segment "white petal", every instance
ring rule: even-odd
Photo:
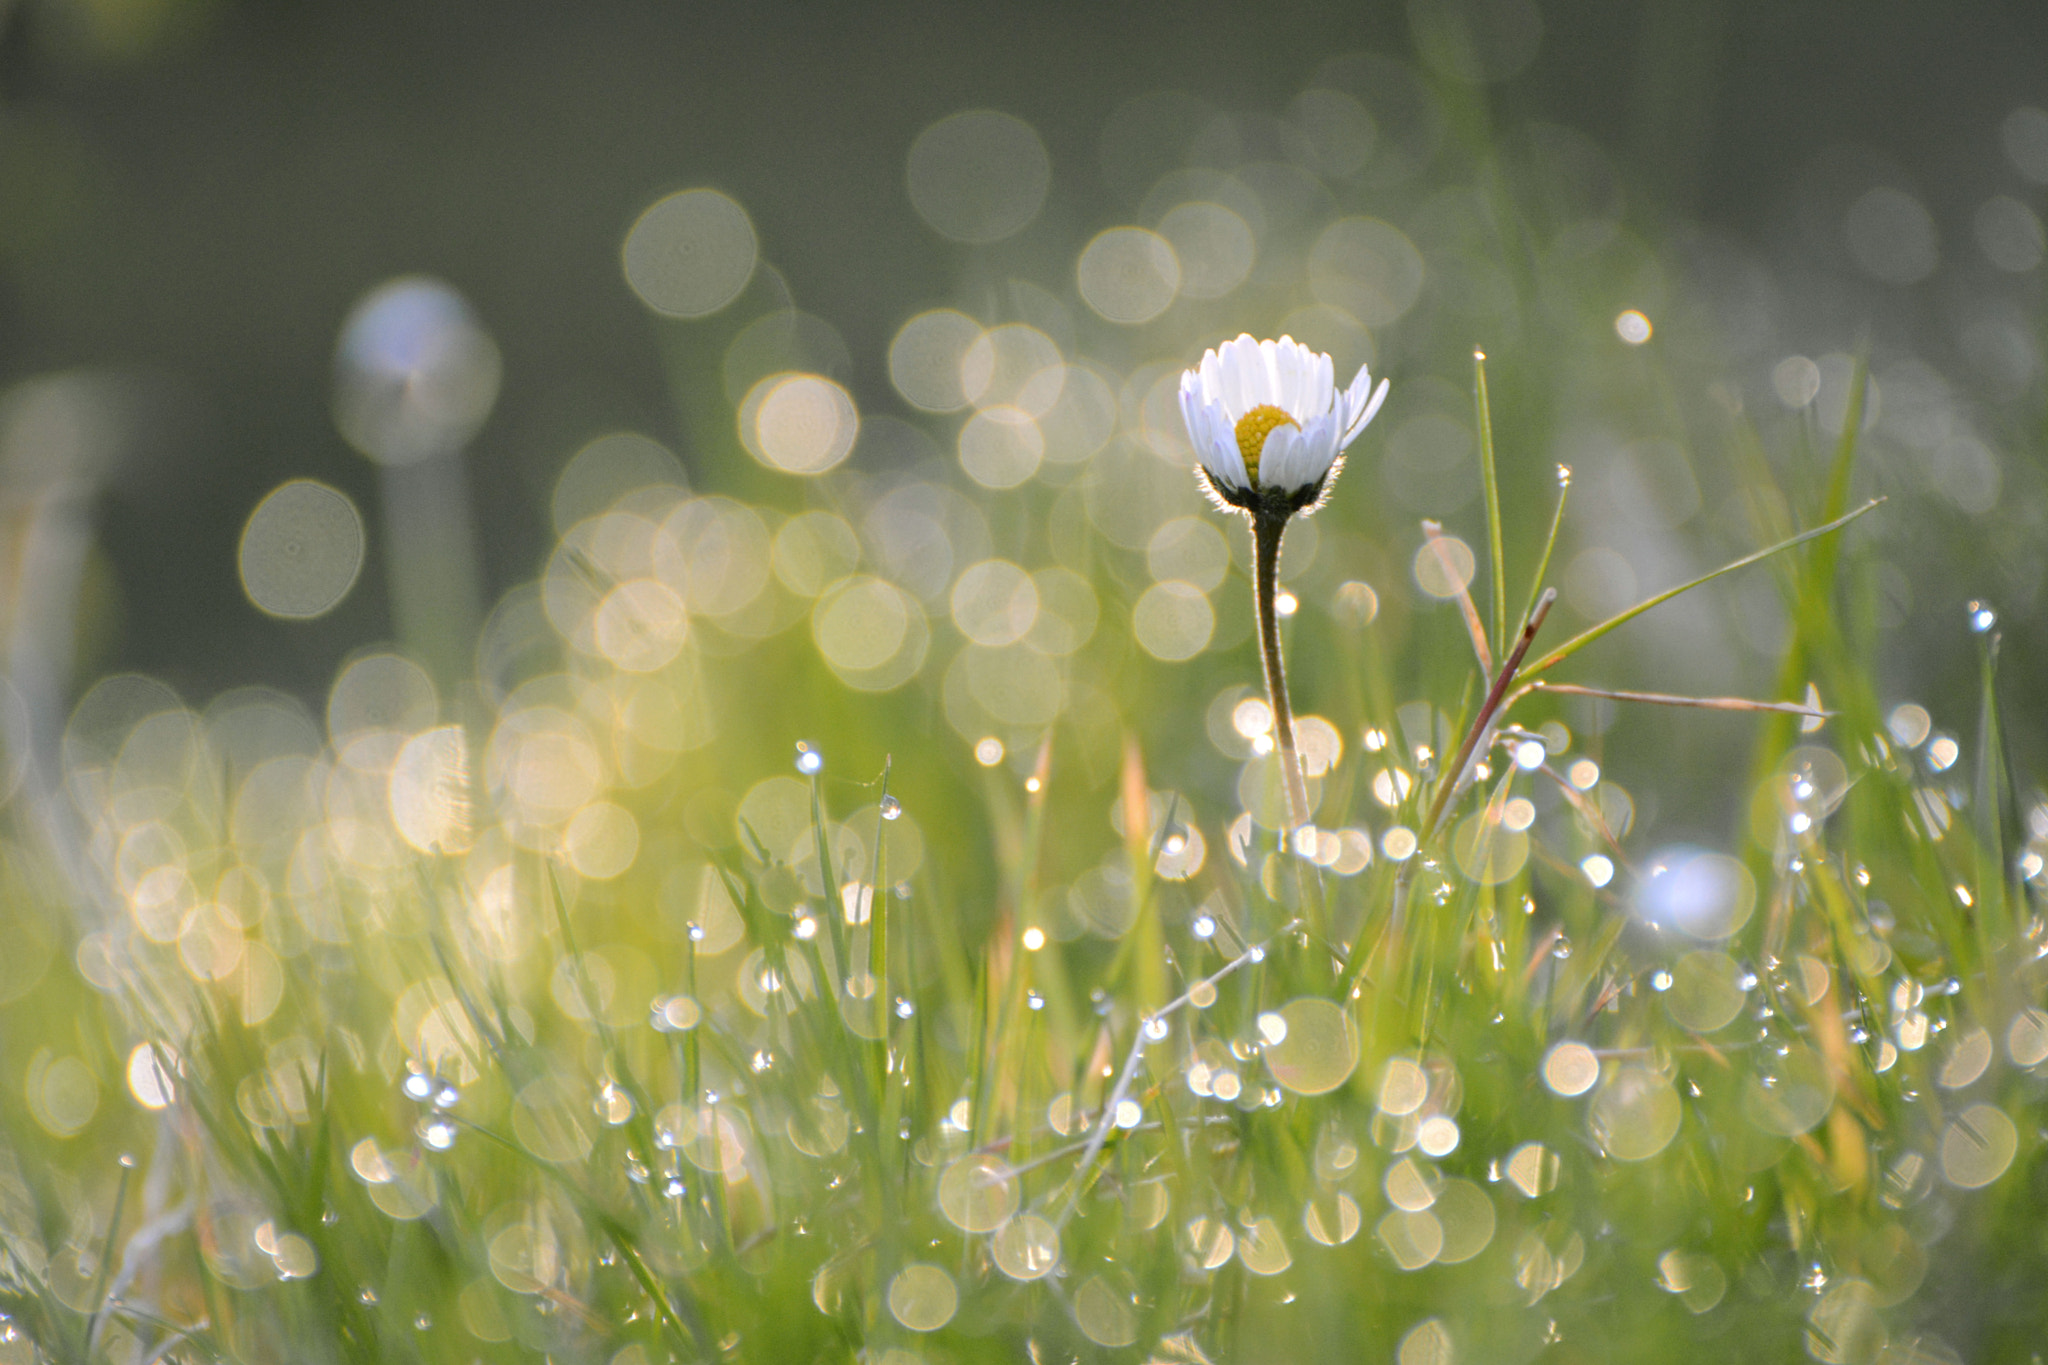
[[[1328,354],[1309,352],[1313,366],[1310,391],[1306,398],[1306,416],[1316,416],[1331,411],[1335,400],[1333,361]]]
[[[1293,493],[1311,487],[1329,471],[1329,464],[1337,455],[1337,433],[1334,413],[1325,413],[1299,430],[1284,425],[1266,440],[1266,454],[1260,458],[1260,482]]]
[[[1201,434],[1195,444],[1198,451],[1204,451],[1219,447],[1227,447],[1232,453],[1236,467],[1242,468],[1242,457],[1238,450],[1234,425],[1220,406],[1210,405],[1201,410],[1199,417],[1203,424]],[[1244,483],[1244,479],[1240,477],[1239,482]]]
[[[1279,428],[1269,440],[1261,464],[1261,484],[1292,494],[1314,487],[1325,475],[1335,454],[1333,432],[1327,427],[1317,424],[1303,431],[1290,427]]]
[[[1200,421],[1200,416],[1205,406],[1201,392],[1202,385],[1198,371],[1186,371],[1182,376],[1178,395],[1185,426],[1190,439],[1199,449],[1202,443],[1203,426]]]
[[[1344,401],[1347,412],[1354,419],[1363,408],[1371,389],[1371,378],[1369,366],[1362,365],[1345,392]]]
[[[1247,333],[1223,346],[1219,359],[1224,388],[1225,407],[1233,423],[1254,407],[1271,400],[1267,395],[1270,388],[1265,379],[1265,367],[1260,344]]]
[[[1374,418],[1382,405],[1389,389],[1389,380],[1382,379],[1368,402],[1364,403],[1362,409],[1357,410],[1346,426],[1339,445],[1340,449],[1348,447]],[[1357,394],[1362,384],[1369,383],[1369,376],[1362,367],[1358,380],[1354,382],[1353,393]],[[1348,396],[1345,406],[1348,412],[1354,409],[1354,401]]]
[[[1251,486],[1240,451],[1233,436],[1214,439],[1208,446],[1197,444],[1197,451],[1205,468],[1213,479],[1234,489],[1249,491]]]
[[[1224,362],[1218,350],[1208,350],[1204,355],[1199,370],[1203,401],[1210,405],[1227,405],[1227,383],[1224,376]]]
[[[1298,419],[1297,405],[1300,386],[1298,361],[1291,343],[1284,341],[1263,341],[1262,350],[1271,384],[1269,401]]]
[[[1245,403],[1255,406],[1274,402],[1274,393],[1280,392],[1280,372],[1274,368],[1274,343],[1261,341],[1247,356],[1249,363],[1245,368]]]

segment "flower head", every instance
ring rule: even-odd
[[[1179,400],[1205,488],[1219,505],[1282,519],[1297,512],[1313,511],[1327,496],[1341,467],[1341,455],[1378,411],[1389,385],[1383,379],[1375,389],[1364,365],[1345,391],[1336,390],[1332,358],[1287,337],[1262,341],[1245,334],[1205,353],[1199,366],[1182,374]]]

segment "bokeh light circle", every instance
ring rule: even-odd
[[[929,1332],[942,1328],[952,1319],[958,1307],[958,1290],[950,1276],[939,1266],[927,1263],[914,1263],[903,1268],[891,1281],[887,1296],[891,1315],[902,1325],[912,1331]]]
[[[848,578],[820,597],[812,613],[812,636],[822,656],[841,681],[861,691],[887,691],[907,681],[922,664],[929,644],[929,630],[923,610],[915,599],[888,581],[867,575]]]
[[[1375,218],[1355,217],[1336,220],[1323,230],[1309,251],[1310,288],[1319,301],[1341,309],[1369,328],[1388,326],[1403,317],[1420,297],[1425,275],[1424,259],[1410,240],[1395,227]]]
[[[1697,939],[1716,941],[1731,937],[1747,923],[1754,909],[1757,891],[1754,879],[1741,862],[1724,854],[1677,846],[1655,857],[1637,892],[1635,908],[1640,918],[1661,928],[1677,930]]]
[[[294,480],[277,487],[256,506],[245,526],[238,550],[238,569],[243,588],[253,604],[269,615],[289,619],[311,619],[329,612],[345,598],[358,576],[366,553],[363,521],[352,501],[342,492],[312,480]]]
[[[1679,1130],[1683,1112],[1679,1098],[1669,1079],[1647,1066],[1623,1065],[1611,1071],[1594,1096],[1588,1121],[1593,1135],[1607,1154],[1620,1161],[1643,1161],[1655,1156],[1667,1147]]]
[[[1103,318],[1114,323],[1137,324],[1150,321],[1166,311],[1182,287],[1182,267],[1171,242],[1159,234],[1138,227],[1118,227],[1099,234],[1083,249],[1077,265],[1078,288],[1085,303]]]
[[[1303,997],[1290,1002],[1278,1012],[1287,1024],[1284,1038],[1264,1050],[1268,1068],[1281,1086],[1297,1094],[1314,1095],[1328,1093],[1344,1083],[1355,1070],[1359,1059],[1359,1035],[1351,1013],[1336,1003],[1319,997]]]
[[[1210,300],[1228,296],[1249,277],[1257,253],[1254,233],[1242,216],[1225,205],[1198,201],[1177,205],[1160,220],[1159,232],[1173,248],[1182,271],[1181,292],[1193,299]]]
[[[958,454],[962,468],[978,485],[998,492],[1021,486],[1036,473],[1045,455],[1045,440],[1033,416],[1018,407],[998,406],[979,411],[963,425],[958,441]]]
[[[956,113],[926,128],[911,145],[907,165],[908,193],[917,212],[935,230],[954,241],[977,244],[999,241],[1023,229],[1039,212],[1050,184],[1051,162],[1043,141],[1029,124],[1011,115],[986,109]]]
[[[742,292],[753,275],[758,259],[758,243],[752,224],[743,206],[717,190],[703,188],[680,191],[657,201],[642,213],[625,237],[621,258],[626,280],[641,301],[656,312],[676,318],[698,318],[717,312]]]
[[[836,382],[813,373],[781,373],[764,378],[753,386],[739,406],[739,425],[743,444],[761,463],[780,472],[802,475],[820,475],[840,465],[852,451],[859,432],[860,417],[850,394]]]
[[[406,276],[382,284],[363,297],[344,322],[335,358],[334,410],[337,427],[353,447],[382,464],[405,465],[461,448],[485,421],[498,395],[502,365],[500,352],[461,294],[445,282],[425,276]]]
[[[1206,597],[1197,586],[1180,580],[1169,580],[1148,586],[1133,609],[1133,628],[1143,649],[1154,657],[1167,662],[1179,662],[1193,657],[1207,647],[1215,630],[1215,615]]]
[[[948,308],[923,312],[908,320],[898,331],[889,349],[888,362],[891,381],[901,396],[915,407],[932,412],[950,412],[965,407],[971,399],[963,386],[962,364],[970,349],[982,338],[983,329],[973,318]]]

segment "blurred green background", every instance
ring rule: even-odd
[[[952,5],[288,5],[137,0],[19,0],[0,12],[0,375],[12,383],[78,370],[110,381],[88,490],[71,693],[108,670],[148,671],[195,699],[258,682],[317,697],[351,649],[394,636],[376,471],[337,434],[330,399],[336,337],[352,304],[387,278],[424,271],[460,289],[503,355],[502,390],[464,456],[484,607],[538,572],[553,537],[548,498],[565,462],[596,434],[634,428],[676,451],[694,489],[790,498],[738,457],[731,395],[710,382],[727,340],[750,319],[791,304],[830,324],[819,367],[848,387],[861,411],[930,424],[890,384],[888,346],[906,319],[931,307],[1048,326],[1064,351],[1126,373],[1145,362],[1181,363],[1238,329],[1276,330],[1323,299],[1303,260],[1321,222],[1357,213],[1394,223],[1426,262],[1417,300],[1385,324],[1306,338],[1396,380],[1337,515],[1380,541],[1397,580],[1423,514],[1474,534],[1467,351],[1493,356],[1513,552],[1532,553],[1558,461],[1583,474],[1564,550],[1610,549],[1608,595],[1660,586],[1754,542],[1723,458],[1731,404],[1766,431],[1804,422],[1812,450],[1830,443],[1852,354],[1867,351],[1882,399],[1858,490],[1890,495],[1868,570],[1884,696],[1935,701],[1972,685],[1961,603],[1983,596],[2014,623],[2033,619],[2043,582],[2039,216],[2048,167],[2048,17],[2034,4],[1944,6],[1419,0],[1379,5],[1040,5],[997,12]],[[1172,179],[1213,173],[1265,194],[1257,266],[1246,286],[1210,303],[1184,298],[1143,326],[1107,324],[1075,295],[1075,260],[1097,231],[1156,225]],[[952,113],[986,106],[1029,123],[1050,155],[1050,189],[1024,228],[981,246],[947,239],[906,194],[906,155],[920,132]],[[330,482],[365,508],[372,545],[354,592],[316,622],[276,621],[253,609],[237,584],[235,542],[260,497],[295,476]],[[774,277],[707,322],[656,318],[621,279],[620,242],[638,214],[666,192],[702,184],[744,205]],[[1768,688],[1784,618],[1761,576],[1611,647],[1605,682]],[[1357,147],[1305,146],[1303,94],[1335,90],[1368,119]],[[1711,757],[1727,725],[1663,718],[1680,759]],[[2017,695],[2038,690],[2044,657],[2018,626],[2006,646]],[[1658,333],[1638,356],[1604,326],[1622,308],[1644,309]],[[1811,371],[1827,379],[1805,410],[1788,404]]]

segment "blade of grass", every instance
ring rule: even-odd
[[[1869,359],[1866,351],[1860,349],[1854,360],[1841,431],[1831,463],[1829,480],[1821,515],[1830,520],[1843,516],[1846,511],[1859,448],[1859,439],[1868,400]],[[1825,602],[1832,591],[1840,555],[1840,542],[1829,542],[1817,547],[1813,555],[1808,586],[1815,602]]]
[[[1839,530],[1879,506],[1885,499],[1875,497],[1853,511],[1817,527],[1723,565],[1705,574],[1652,596],[1571,638],[1523,670],[1525,676],[1543,672],[1640,615],[1688,591],[1789,549]]]
[[[1772,702],[1736,697],[1710,697],[1610,689],[1539,680],[1530,682],[1522,693],[1535,691],[1677,707],[1736,711],[1769,712],[1812,718],[1832,717],[1834,712],[1800,702]]]
[[[869,890],[869,973],[875,1007],[874,1030],[876,1037],[882,1041],[882,1051],[886,1052],[887,982],[888,945],[887,932],[887,896],[883,888],[882,874],[885,867],[884,850],[884,827],[890,800],[888,786],[893,760],[893,755],[885,755],[884,768],[880,779],[876,839]],[[826,910],[829,916],[831,909],[828,895]],[[879,1084],[879,1074],[873,1079]]]
[[[1418,833],[1425,844],[1436,834],[1452,797],[1458,788],[1482,740],[1501,710],[1509,689],[1518,675],[1520,665],[1556,599],[1554,591],[1547,591],[1538,601],[1537,607],[1525,624],[1513,651],[1502,665],[1486,697],[1467,732],[1453,763],[1444,769],[1427,815]]]
[[[1502,522],[1484,352],[1474,349],[1476,415],[1483,486],[1485,493],[1492,581],[1492,641],[1495,652],[1504,652],[1507,646],[1505,567],[1504,563]]]
[[[94,1276],[89,1302],[92,1308],[84,1323],[81,1358],[89,1360],[106,1306],[104,1298],[112,1267],[114,1252],[133,1172],[131,1161],[125,1157],[120,1163],[120,1173],[108,1227]]]
[[[1461,583],[1456,597],[1481,671],[1490,674],[1493,670],[1493,654],[1488,642],[1484,623],[1471,597],[1468,584]],[[1458,581],[1445,549],[1441,525],[1433,520],[1423,520],[1422,528],[1427,546],[1436,556],[1447,578]]]
[[[1535,572],[1532,576],[1528,601],[1523,616],[1525,620],[1534,612],[1537,600],[1542,591],[1557,541],[1567,504],[1572,472],[1569,466],[1557,465],[1558,495],[1553,517]]]

